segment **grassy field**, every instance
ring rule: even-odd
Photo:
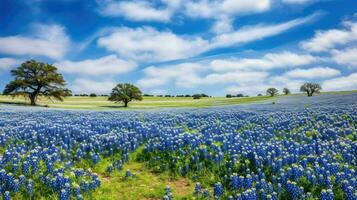
[[[196,107],[196,108],[213,106],[228,105],[254,102],[268,100],[273,99],[270,97],[262,96],[260,97],[251,97],[233,98],[217,97],[203,98],[196,100],[190,97],[144,97],[143,101],[134,101],[129,103],[129,109],[154,108],[166,108],[189,107]],[[63,102],[57,101],[52,101],[45,98],[41,98],[38,103],[40,105],[46,105],[49,107],[57,108],[80,109],[92,109],[96,110],[115,109],[125,109],[122,104],[107,101],[107,97],[76,97],[67,97]],[[13,98],[10,96],[0,96],[0,103],[7,104],[13,104],[26,105],[27,101],[21,97]]]
[[[52,101],[46,98],[39,98],[38,104],[42,106],[46,106],[54,108],[79,109],[101,110],[116,109],[141,109],[164,108],[182,108],[186,107],[197,108],[226,105],[232,105],[246,103],[250,103],[269,100],[273,100],[280,97],[280,96],[272,98],[268,96],[245,97],[237,98],[215,97],[203,98],[195,100],[191,97],[144,97],[143,101],[136,101],[130,102],[128,108],[124,108],[122,104],[108,101],[106,97],[98,96],[100,97],[79,97],[73,96],[71,97],[67,97],[63,102],[57,101]],[[19,97],[13,98],[10,96],[6,96],[0,95],[0,104],[28,105],[29,101],[26,101],[23,97]],[[341,94],[356,93],[357,90],[350,91],[330,92],[325,92],[315,95],[334,94]],[[293,96],[297,95],[300,96],[305,94],[300,93],[288,95]]]

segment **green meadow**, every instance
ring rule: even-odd
[[[107,97],[100,96],[96,97],[82,97],[72,96],[64,99],[64,101],[52,101],[46,98],[40,98],[38,102],[39,106],[46,106],[54,108],[77,109],[90,109],[97,110],[120,109],[140,109],[163,108],[178,108],[189,107],[198,108],[214,106],[231,105],[237,104],[257,102],[261,101],[272,100],[273,98],[267,96],[253,97],[228,98],[224,97],[207,97],[199,99],[194,99],[191,97],[144,97],[142,101],[134,101],[130,102],[128,108],[124,108],[123,104],[111,102],[107,100]],[[0,104],[27,105],[28,102],[25,98],[21,97],[12,98],[11,96],[0,96]]]

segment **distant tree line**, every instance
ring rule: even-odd
[[[192,97],[197,96],[195,97],[199,96],[200,98],[203,97],[212,97],[206,94],[202,93],[203,94],[197,94],[189,95],[191,94],[181,95],[157,95],[147,94],[143,94],[144,97]]]
[[[85,97],[89,97],[87,96],[91,97],[95,97],[99,96],[106,97],[110,95],[106,94],[101,94],[92,93],[88,94],[75,94],[71,96],[74,96],[79,97],[77,96]]]
[[[250,97],[248,95],[244,95],[240,93],[240,94],[235,95],[231,94],[227,94],[226,97],[226,98],[230,98],[239,97],[237,98],[242,97]]]
[[[318,83],[314,83],[308,82],[310,83],[304,83],[300,88],[300,92],[305,92],[308,94],[306,95],[310,97],[315,93],[321,93],[319,92],[323,89],[322,88]],[[275,88],[268,88],[266,92],[267,95],[272,97],[277,95],[279,94],[279,90]],[[284,88],[283,90],[283,94],[286,95],[292,94],[288,88]]]

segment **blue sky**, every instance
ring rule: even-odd
[[[353,0],[200,0],[193,1],[185,0],[134,0],[130,1],[122,0],[60,0],[0,0],[0,89],[11,79],[10,70],[28,59],[33,59],[54,64],[63,73],[69,88],[75,93],[109,93],[116,83],[129,82],[139,86],[145,93],[158,94],[181,94],[204,93],[211,95],[223,95],[228,93],[254,95],[265,92],[268,87],[276,87],[281,91],[285,86],[296,93],[302,82],[311,81],[320,83],[325,91],[331,91],[357,89],[357,2]]]

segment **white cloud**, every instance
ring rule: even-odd
[[[357,41],[357,22],[356,22],[346,21],[348,22],[344,22],[344,29],[333,29],[322,31],[320,30],[316,32],[314,37],[308,40],[301,43],[301,46],[305,49],[312,52],[321,52],[328,51],[331,49],[335,48],[336,46],[343,45],[351,43],[349,42]]]
[[[107,94],[111,92],[112,89],[115,85],[115,83],[111,81],[98,81],[87,79],[83,79],[79,78],[81,79],[76,79],[70,88],[74,94],[91,93],[103,94]]]
[[[256,0],[252,1],[242,0],[201,0],[197,1],[188,1],[185,3],[185,7],[184,11],[187,16],[201,18],[215,18],[222,15],[232,16],[243,15],[254,13],[258,13],[266,11],[270,9],[272,1],[270,0]]]
[[[211,47],[225,47],[254,41],[277,35],[290,29],[310,22],[322,14],[318,13],[315,13],[304,18],[298,18],[293,20],[278,24],[268,25],[264,24],[244,27],[238,30],[233,31],[228,33],[221,34],[215,37],[212,42]]]
[[[319,13],[317,13],[306,17],[293,20],[284,23],[271,25],[262,25],[252,26],[229,32],[231,28],[230,27],[220,28],[225,33],[219,33],[219,30],[214,30],[219,34],[211,39],[204,39],[200,37],[178,35],[170,31],[160,31],[150,27],[134,28],[122,27],[115,30],[110,34],[99,37],[98,41],[98,45],[110,51],[116,52],[122,57],[130,59],[149,62],[162,61],[166,61],[193,57],[209,50],[225,47],[233,46],[262,39],[268,37],[273,36],[305,23],[309,22],[319,16]]]
[[[120,16],[124,17],[129,20],[136,21],[160,21],[165,22],[169,21],[174,13],[176,8],[180,5],[180,0],[172,1],[160,1],[165,4],[162,8],[157,8],[153,2],[141,0],[133,1],[124,1],[106,0],[104,1],[98,1],[100,8],[100,13],[106,16]]]
[[[64,27],[55,24],[51,25],[37,24],[33,26],[33,32],[30,36],[21,35],[17,35],[2,37],[0,37],[0,53],[4,54],[17,55],[43,56],[51,58],[58,59],[62,58],[67,52],[69,48],[70,44],[70,38],[66,35]]]
[[[156,1],[142,0],[128,1],[130,0],[97,0],[99,7],[99,11],[102,15],[114,17],[120,16],[133,21],[155,21],[166,22],[170,21],[175,14],[183,14],[189,17],[198,18],[215,18],[218,16],[234,16],[265,12],[265,11],[270,10],[272,4],[272,0],[256,0],[252,1],[240,0],[200,0],[196,1],[184,0],[160,0]]]
[[[5,70],[10,68],[16,65],[20,64],[20,61],[16,59],[12,58],[0,58],[0,70]]]
[[[211,84],[215,84],[236,83],[240,83],[249,84],[247,83],[253,84],[260,81],[266,79],[269,74],[266,72],[251,71],[247,72],[241,71],[233,71],[235,72],[219,73],[213,73],[209,74],[201,79],[200,84],[210,85]]]
[[[333,50],[332,52],[332,56],[335,61],[339,64],[346,65],[357,66],[357,48],[347,48],[349,49],[339,50]]]
[[[136,68],[136,63],[130,61],[126,61],[121,59],[114,55],[110,55],[108,56],[102,57],[98,59],[91,59],[80,61],[64,61],[54,64],[62,71],[68,73],[74,73],[82,75],[90,75],[94,76],[101,75],[113,75],[126,73],[132,71]]]
[[[212,32],[217,33],[215,34],[220,34],[230,32],[233,30],[232,19],[226,16],[222,16],[221,18],[217,19],[212,28],[211,27]]]
[[[283,3],[290,4],[300,4],[300,5],[309,3],[316,2],[316,0],[282,0]]]
[[[223,60],[215,60],[211,62],[212,69],[216,71],[223,71],[246,70],[267,70],[277,68],[288,68],[306,65],[316,62],[317,60],[316,58],[308,54],[297,54],[286,51],[279,53],[269,53],[265,55],[261,58],[254,58],[256,59],[250,58],[239,59]]]
[[[256,83],[258,84],[254,84],[244,85],[246,84],[240,85],[234,85],[226,87],[225,90],[228,93],[233,94],[237,94],[241,93],[245,95],[256,95],[260,93],[261,94],[265,94],[267,88],[271,87],[263,83]]]
[[[322,85],[322,89],[325,91],[333,91],[352,90],[356,90],[357,88],[357,73],[352,73],[352,74],[345,76],[332,79],[324,81]]]
[[[208,49],[208,42],[199,37],[189,38],[177,35],[169,31],[162,31],[162,32],[150,27],[146,27],[133,29],[124,27],[119,29],[110,35],[99,38],[98,45],[107,49],[108,50],[113,51],[124,57],[137,60],[146,61],[165,61],[190,57],[200,54]]]
[[[145,75],[145,77],[141,79],[137,82],[140,87],[147,88],[151,88],[166,85],[172,82],[179,86],[186,87],[190,87],[196,84],[199,80],[197,73],[205,70],[205,67],[197,63],[185,63],[181,64],[173,65],[162,67],[161,68],[152,66],[144,69],[143,71]]]
[[[340,71],[337,70],[332,68],[326,67],[314,67],[316,68],[302,69],[296,69],[289,71],[285,73],[285,76],[292,78],[313,79],[320,78],[328,78],[340,75],[341,74]]]
[[[288,80],[288,76],[284,77],[284,81],[280,78],[276,77],[272,80],[269,79],[269,74],[268,70],[279,68],[288,68],[306,65],[316,62],[316,58],[307,54],[296,54],[289,52],[282,52],[280,53],[269,53],[258,59],[224,59],[209,61],[203,61],[169,65],[161,67],[156,67],[152,66],[144,69],[144,77],[137,82],[140,87],[149,88],[163,87],[174,83],[177,87],[190,88],[194,88],[202,86],[222,85],[233,84],[228,91],[233,91],[232,88],[241,87],[246,87],[260,85],[270,85],[277,86],[286,85],[291,86],[283,82]],[[324,75],[331,77],[332,71],[327,71]],[[289,80],[289,82],[298,82],[295,80]]]
[[[211,66],[204,63],[182,63],[184,64],[170,65],[163,67],[156,67],[152,66],[144,69],[145,76],[137,82],[139,86],[145,88],[155,88],[155,87],[168,85],[174,83],[176,86],[186,88],[191,88],[204,85],[204,86],[220,84],[235,83],[246,84],[250,83],[254,84],[256,82],[264,79],[268,76],[268,72],[248,71],[237,71],[222,73],[211,73]]]

